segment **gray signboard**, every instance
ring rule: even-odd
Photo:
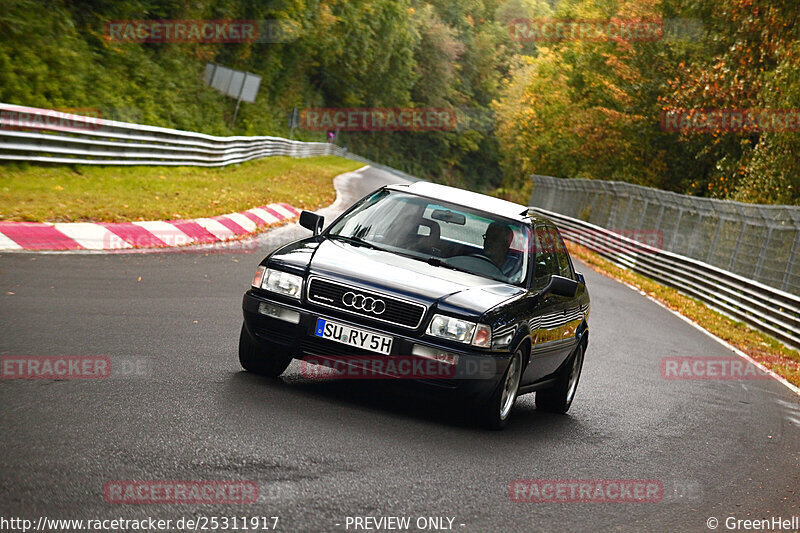
[[[231,69],[210,63],[206,65],[204,73],[204,80],[206,84],[231,97],[246,102],[251,103],[255,102],[260,85],[261,80],[261,76],[246,72]]]

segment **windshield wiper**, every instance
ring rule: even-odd
[[[432,256],[422,259],[433,266],[442,267],[454,270],[471,274],[475,275],[475,273],[466,269],[461,268],[448,263],[439,258]]]
[[[329,238],[342,240],[358,246],[365,246],[373,249],[392,253],[391,251],[383,248],[371,242],[358,237],[347,236],[343,235],[333,234],[329,234],[328,237]]]

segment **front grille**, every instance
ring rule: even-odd
[[[418,327],[426,310],[425,306],[374,292],[338,283],[316,278],[312,278],[309,283],[308,294],[309,303],[337,309],[352,314],[379,321],[398,325],[410,328]],[[385,309],[382,313],[361,309],[355,309],[344,304],[343,298],[348,292],[382,301],[385,305]]]

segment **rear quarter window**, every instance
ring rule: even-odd
[[[574,273],[570,262],[569,255],[561,235],[555,227],[548,226],[548,231],[550,234],[559,271],[558,275],[562,276],[569,279],[574,279]]]
[[[535,231],[535,250],[533,278],[533,285],[534,289],[541,290],[546,286],[550,279],[550,275],[558,275],[560,272],[560,267],[557,260],[555,252],[555,247],[552,241],[552,237],[548,230],[543,226],[538,226]]]

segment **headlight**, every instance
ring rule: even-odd
[[[303,280],[302,276],[300,276],[277,270],[266,268],[261,285],[261,288],[280,294],[294,298],[300,299],[302,291]]]
[[[471,343],[476,346],[487,347],[491,345],[491,328],[487,325],[475,323],[438,314],[433,317],[427,330],[427,334],[464,343]]]

